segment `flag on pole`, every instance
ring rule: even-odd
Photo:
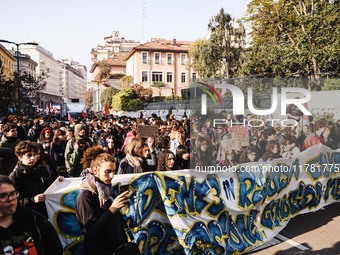
[[[75,122],[71,116],[69,112],[68,113],[68,119],[70,123],[71,124],[75,124]]]
[[[104,109],[104,113],[106,116],[110,114],[110,111],[108,107],[108,106],[107,102]]]
[[[82,110],[81,116],[84,118],[88,117],[87,116],[86,112]]]

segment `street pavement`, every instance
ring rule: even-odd
[[[299,215],[292,219],[288,224],[274,239],[270,241],[267,247],[263,247],[256,251],[247,253],[253,255],[340,255],[340,203],[334,203],[316,212]]]

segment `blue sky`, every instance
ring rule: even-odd
[[[184,40],[194,40],[205,37],[209,20],[218,13],[221,8],[234,17],[239,18],[245,16],[245,0],[166,0],[127,0],[123,1],[105,0],[36,0],[32,1],[22,0],[1,0],[1,18],[0,39],[19,42],[35,41],[53,54],[56,59],[70,58],[85,65],[90,69],[91,62],[90,50],[103,42],[103,38],[110,35],[114,31],[118,30],[122,38],[147,42],[152,38],[158,38]],[[8,44],[2,44],[8,48],[13,47]]]

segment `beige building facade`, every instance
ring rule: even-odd
[[[140,84],[147,88],[151,88],[153,92],[153,96],[181,96],[181,91],[189,87],[189,84],[196,79],[197,75],[190,66],[191,61],[189,55],[189,50],[192,42],[188,41],[184,41],[157,39],[152,39],[151,41],[137,46],[132,49],[125,59],[126,61],[126,75],[133,76],[133,84]]]

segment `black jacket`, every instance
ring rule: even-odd
[[[99,200],[97,195],[83,188],[77,198],[76,205],[76,215],[81,227],[84,232],[84,255],[107,255],[111,254],[121,245],[127,242],[127,237],[124,229],[122,215],[118,212],[113,214],[108,209],[113,202],[109,201],[104,205],[104,209],[100,208]]]
[[[52,182],[51,176],[49,174],[48,170],[44,167],[40,165],[36,165],[32,168],[23,165],[19,162],[9,177],[13,180],[19,192],[19,203],[24,206],[27,206],[41,213],[46,217],[48,217],[46,207],[44,202],[40,203],[34,203],[34,197],[39,194],[44,193],[47,188],[49,187]]]
[[[39,255],[63,255],[63,249],[57,233],[50,222],[41,214],[30,209],[26,207],[17,206],[18,207],[14,215],[14,221],[8,228],[4,228],[0,227],[0,254],[4,253],[3,249],[7,246],[11,246],[14,248],[31,246],[34,245]]]

